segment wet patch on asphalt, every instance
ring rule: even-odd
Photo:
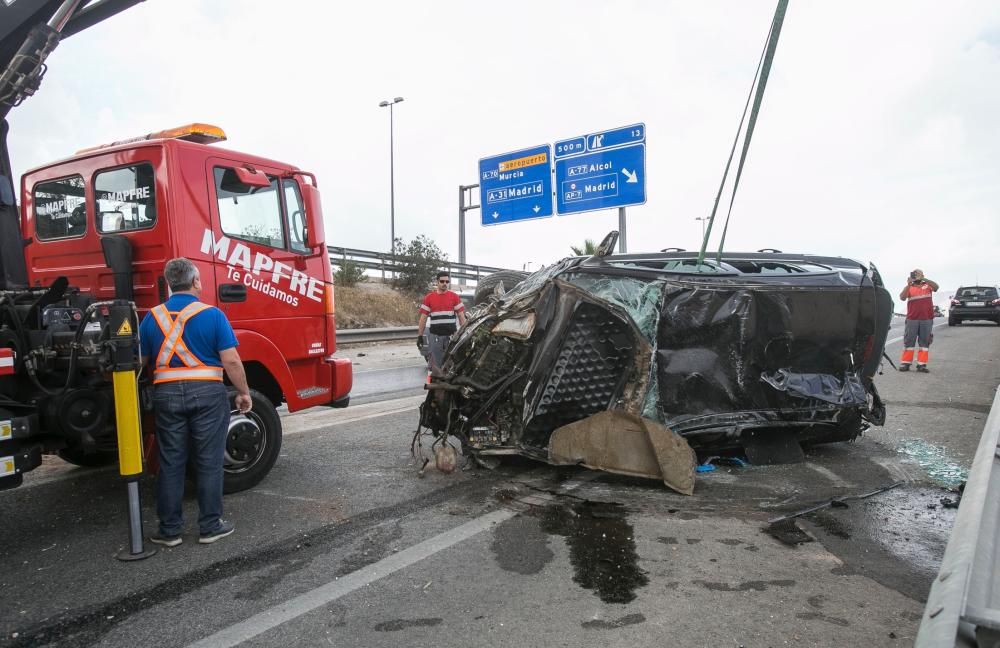
[[[499,565],[506,570],[521,573],[536,573],[554,556],[548,546],[548,536],[559,536],[564,538],[570,553],[570,562],[574,572],[573,581],[585,589],[592,590],[604,603],[628,603],[636,598],[636,590],[648,584],[649,580],[646,572],[639,567],[633,527],[627,520],[626,508],[619,504],[584,500],[573,503],[554,502],[546,506],[533,506],[522,515],[500,525],[495,529],[492,549]],[[531,518],[537,521],[537,529],[542,533],[536,534],[531,523],[523,518]],[[528,534],[516,533],[520,529]]]
[[[835,575],[863,575],[918,601],[925,601],[932,581],[936,575],[954,522],[956,511],[943,505],[941,500],[954,493],[946,490],[912,485],[905,485],[864,500],[854,501],[846,508],[828,509],[803,516],[800,520],[830,552],[845,563],[830,570]]]
[[[393,553],[393,543],[402,538],[403,532],[400,520],[396,520],[389,524],[381,526],[374,529],[358,542],[358,547],[354,552],[343,559],[337,572],[336,576],[343,576],[380,561]]]
[[[732,585],[728,583],[714,582],[699,580],[692,580],[693,584],[700,585],[711,591],[732,592],[761,591],[765,591],[770,587],[791,587],[796,585],[796,581],[791,579],[779,579],[775,580],[766,580],[745,581],[736,585]]]
[[[581,623],[581,626],[586,629],[592,629],[605,630],[619,628],[631,625],[642,623],[646,621],[646,617],[640,613],[626,615],[614,620],[607,621],[603,620],[592,620]]]
[[[375,625],[373,629],[379,632],[394,632],[416,627],[433,627],[441,624],[444,620],[440,618],[419,618],[415,619],[399,619],[383,622]]]
[[[548,545],[550,536],[542,530],[538,520],[532,517],[517,516],[500,523],[494,530],[494,535],[491,547],[499,566],[506,571],[527,575],[539,573],[555,556]]]
[[[806,613],[797,613],[796,618],[804,620],[818,620],[830,624],[838,626],[845,627],[850,625],[849,621],[841,618],[829,616],[818,612],[808,612]]]

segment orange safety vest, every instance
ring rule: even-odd
[[[190,319],[211,306],[198,302],[193,302],[177,313],[176,319],[171,319],[171,314],[163,304],[155,307],[150,311],[154,319],[164,335],[164,340],[161,346],[155,363],[153,384],[184,380],[223,381],[223,369],[207,365],[200,361],[185,345],[182,337],[185,325]],[[170,363],[174,356],[178,357],[185,366],[171,367]]]

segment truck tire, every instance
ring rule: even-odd
[[[109,465],[115,463],[118,459],[118,453],[114,450],[98,450],[89,454],[84,452],[81,448],[65,448],[58,451],[58,456],[65,461],[74,465],[85,467],[99,467]]]
[[[474,303],[476,306],[488,302],[497,285],[502,282],[504,287],[505,292],[509,291],[524,280],[531,273],[519,271],[508,271],[504,270],[488,275],[477,282],[474,298]]]
[[[250,393],[253,403],[252,409],[245,415],[238,413],[233,403],[236,395],[235,391],[230,391],[229,397],[232,414],[226,441],[224,461],[224,493],[235,493],[251,488],[260,482],[270,471],[279,455],[282,439],[282,430],[281,421],[272,402],[260,392],[251,389]]]

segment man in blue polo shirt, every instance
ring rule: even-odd
[[[242,412],[250,411],[252,403],[244,369],[236,348],[238,343],[227,317],[219,309],[197,301],[202,288],[198,268],[187,258],[176,258],[167,262],[163,273],[172,295],[165,303],[151,309],[139,326],[142,357],[153,372],[155,416],[160,468],[157,480],[157,510],[160,528],[149,540],[168,547],[181,545],[184,526],[182,501],[189,446],[192,452],[197,476],[197,497],[199,508],[199,543],[208,544],[233,533],[235,525],[222,519],[223,469],[224,451],[230,416],[228,393],[223,381],[223,370],[237,391],[235,406]]]

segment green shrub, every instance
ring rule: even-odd
[[[395,288],[411,293],[421,294],[426,292],[438,271],[445,269],[447,255],[430,239],[421,234],[406,245],[400,237],[395,240],[396,274],[393,284]]]
[[[362,267],[350,260],[345,259],[338,263],[339,267],[336,271],[334,276],[336,284],[340,286],[351,287],[355,286],[359,283],[365,282],[367,278]]]

